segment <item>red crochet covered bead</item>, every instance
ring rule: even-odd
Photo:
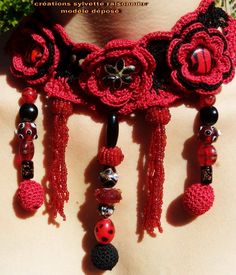
[[[209,210],[212,206],[214,201],[214,191],[211,185],[203,185],[199,183],[196,183],[185,190],[183,197],[183,203],[184,207],[190,214],[194,216],[198,216],[203,214]]]
[[[124,156],[120,148],[116,146],[116,147],[111,148],[103,147],[102,148],[98,154],[98,160],[101,165],[113,166],[117,166],[123,161],[124,157]]]
[[[171,115],[168,108],[158,108],[153,107],[148,110],[146,114],[146,121],[147,121],[152,124],[158,124],[167,125],[169,122],[171,118]]]
[[[21,182],[19,187],[17,191],[17,198],[19,202],[23,209],[25,209],[27,211],[35,211],[43,204],[44,200],[44,194],[43,187],[38,183],[32,180],[26,180],[22,182]]]

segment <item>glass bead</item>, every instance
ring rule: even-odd
[[[217,152],[214,146],[210,145],[201,144],[198,149],[197,155],[198,155],[199,164],[202,166],[210,166],[214,164],[216,162],[217,158]]]
[[[107,127],[107,137],[106,139],[107,147],[115,147],[117,142],[119,132],[119,128],[118,117],[116,113],[111,113],[108,118]]]
[[[113,205],[111,204],[119,203],[122,198],[121,195],[121,191],[119,189],[109,188],[100,188],[95,190],[95,196],[98,202],[104,204]]]
[[[22,105],[19,112],[20,116],[20,118],[24,121],[30,121],[32,122],[37,118],[38,114],[38,108],[33,104],[26,103]]]
[[[115,228],[113,222],[109,219],[103,219],[99,221],[98,221],[95,226],[94,233],[96,238],[99,243],[104,244],[110,244],[113,239],[115,235]]]
[[[32,179],[34,176],[34,166],[32,161],[24,161],[26,160],[22,161],[21,166],[21,170],[22,178],[25,179]]]
[[[217,122],[218,118],[218,110],[213,106],[206,106],[208,107],[203,107],[200,111],[200,120],[203,125],[210,126],[214,125]]]
[[[112,205],[101,204],[98,206],[98,210],[100,214],[100,215],[106,218],[110,217],[114,212],[114,206]]]
[[[208,74],[211,70],[212,66],[212,59],[210,51],[208,49],[201,47],[199,47],[192,53],[191,58],[191,63],[192,71],[200,75],[204,75]]]
[[[17,131],[17,134],[20,139],[28,141],[32,141],[32,140],[37,138],[37,131],[36,124],[32,122],[27,121],[19,123]]]
[[[216,99],[215,95],[201,95],[199,101],[199,107],[202,108],[207,106],[211,106],[215,104],[216,100]]]
[[[32,159],[34,155],[34,145],[32,141],[22,141],[20,144],[20,155],[22,160],[26,160],[27,161],[32,160]]]
[[[26,88],[22,91],[22,95],[23,103],[34,103],[36,101],[37,97],[37,92],[36,90],[29,87],[27,88]]]
[[[202,166],[201,169],[201,183],[204,184],[211,184],[212,182],[212,167],[210,166]]]
[[[104,170],[105,171],[100,172],[100,179],[103,185],[103,187],[106,187],[107,188],[115,186],[116,182],[117,184],[118,178],[118,174],[116,172],[115,168],[109,167]]]
[[[36,63],[40,58],[41,60],[42,55],[42,51],[41,47],[37,46],[35,46],[30,53],[30,56],[29,56],[31,63]]]
[[[202,143],[209,144],[210,144],[216,141],[217,140],[220,133],[215,127],[211,126],[201,126],[200,128],[199,135],[199,139]]]

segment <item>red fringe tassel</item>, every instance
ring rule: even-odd
[[[51,106],[51,109],[53,116],[52,134],[51,141],[52,157],[52,161],[51,166],[49,171],[50,195],[50,200],[49,204],[55,218],[56,218],[58,212],[62,216],[65,221],[66,218],[64,211],[64,203],[68,201],[69,197],[69,193],[67,189],[67,169],[65,161],[65,152],[67,145],[69,136],[68,131],[67,123],[69,116],[73,113],[73,108],[71,103],[60,99],[53,99]]]
[[[147,198],[146,205],[144,211],[144,229],[152,236],[156,236],[154,230],[156,226],[161,234],[163,231],[160,220],[161,218],[163,199],[163,185],[165,177],[164,168],[164,159],[166,142],[167,138],[166,135],[165,126],[170,120],[171,116],[169,110],[166,108],[159,108],[155,107],[148,110],[146,116],[146,121],[150,123],[152,127],[151,134],[148,157],[147,158],[147,183],[146,181]]]

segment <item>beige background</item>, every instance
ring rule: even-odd
[[[117,207],[112,219],[117,231],[113,244],[119,249],[120,261],[113,271],[105,274],[122,275],[200,275],[236,275],[236,183],[235,165],[236,143],[236,80],[223,88],[222,92],[217,98],[217,106],[220,116],[217,127],[223,133],[216,144],[219,157],[214,167],[214,187],[216,197],[214,207],[206,214],[194,220],[190,221],[182,211],[178,197],[182,194],[185,182],[192,183],[197,180],[199,172],[194,153],[196,144],[193,135],[193,124],[197,110],[183,106],[171,108],[172,120],[167,128],[168,142],[165,161],[166,173],[162,222],[165,232],[154,239],[146,235],[141,243],[136,233],[137,221],[137,197],[141,199],[141,193],[137,188],[137,182],[141,183],[143,179],[140,171],[139,150],[143,151],[141,144],[145,143],[145,125],[141,116],[120,124],[120,135],[118,144],[125,154],[125,160],[118,168],[120,179],[118,185],[123,191],[123,200]],[[92,194],[93,190],[97,185],[96,174],[99,168],[94,160],[98,149],[98,140],[103,137],[103,120],[81,110],[69,119],[70,137],[66,158],[68,167],[68,187],[70,191],[70,200],[65,208],[68,221],[64,222],[58,217],[59,226],[48,223],[48,214],[43,214],[44,206],[33,217],[27,217],[13,202],[13,197],[17,187],[17,170],[14,166],[14,153],[17,149],[17,143],[14,137],[15,122],[19,107],[18,102],[20,95],[6,77],[8,58],[3,52],[4,41],[2,38],[1,42],[0,75],[0,125],[1,129],[0,150],[1,177],[0,184],[0,275],[77,275],[84,274],[95,275],[100,273],[94,270],[89,262],[87,255],[95,242],[92,230],[97,217],[96,206]],[[45,170],[43,164],[47,159],[42,145],[45,133],[42,110],[46,103],[42,96],[36,103],[39,109],[39,116],[36,122],[39,130],[39,139],[35,142],[36,150],[34,159],[35,165],[35,179],[39,181],[44,180]],[[193,7],[176,5],[176,17]]]

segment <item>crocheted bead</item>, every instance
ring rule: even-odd
[[[104,270],[112,270],[112,269],[117,263],[119,259],[119,257],[117,249],[111,244],[105,245],[101,244],[97,244],[93,249],[91,253],[91,260],[94,265],[95,266],[99,269]]]
[[[113,222],[109,219],[103,219],[99,221],[98,221],[95,226],[94,231],[95,236],[98,242],[102,244],[109,244],[113,240],[115,233],[115,228]]]
[[[196,216],[201,215],[208,211],[212,206],[214,201],[214,191],[211,185],[203,185],[199,183],[196,183],[185,190],[183,197],[183,203],[184,207],[191,215]]]
[[[73,112],[73,107],[71,103],[60,99],[53,99],[52,103],[51,104],[51,112],[54,114],[62,114],[66,116],[67,117],[69,117]]]
[[[95,196],[97,200],[99,203],[113,205],[111,204],[119,203],[122,198],[121,195],[121,191],[119,189],[109,188],[100,188],[95,190]]]
[[[116,146],[116,147],[111,148],[103,147],[102,148],[98,154],[98,160],[101,165],[113,166],[117,166],[123,161],[124,157],[124,156],[120,148]]]
[[[171,113],[170,115],[169,109],[165,108],[151,108],[147,110],[146,117],[146,121],[152,124],[157,125],[155,124],[160,124],[164,125],[168,124],[171,118]]]
[[[36,90],[29,87],[25,88],[22,92],[22,98],[24,103],[33,103],[35,102],[37,98],[37,94]]]
[[[23,209],[25,209],[27,211],[34,211],[36,210],[43,204],[44,200],[44,194],[43,187],[38,183],[34,181],[30,180],[26,180],[22,182],[21,182],[19,187],[17,191],[17,198],[19,202]]]

